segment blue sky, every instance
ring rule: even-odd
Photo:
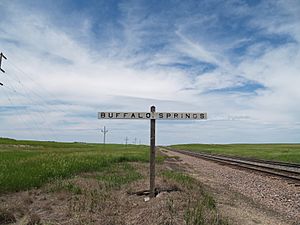
[[[24,139],[97,142],[101,140],[100,128],[105,125],[109,130],[108,141],[122,143],[127,135],[132,142],[136,138],[146,145],[149,141],[149,123],[144,121],[102,121],[97,119],[97,111],[147,111],[151,105],[156,105],[158,111],[177,111],[208,112],[208,121],[178,122],[158,121],[158,144],[198,142],[204,143],[271,142],[299,142],[300,134],[300,62],[300,2],[296,0],[253,0],[151,1],[86,1],[64,0],[57,1],[3,0],[0,3],[0,49],[7,57],[2,66],[7,72],[0,75],[0,82],[4,84],[0,89],[0,136]]]

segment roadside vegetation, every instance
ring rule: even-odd
[[[174,145],[170,146],[171,148],[178,149],[215,154],[220,154],[245,157],[261,159],[270,160],[281,161],[293,163],[300,163],[300,144],[227,144],[223,145],[219,144],[215,145],[215,144],[209,145],[211,144],[184,144],[182,145]]]
[[[148,163],[149,155],[149,146],[107,144],[107,145],[79,143],[60,143],[54,142],[20,141],[0,138],[0,203],[0,224],[16,223],[21,224],[106,224],[117,225],[133,224],[146,225],[150,224],[169,225],[228,225],[227,221],[218,213],[217,204],[214,199],[197,180],[182,172],[180,168],[175,168],[171,162],[178,159],[165,156],[158,152],[157,157],[156,187],[172,192],[161,192],[156,198],[146,201],[144,196],[134,195],[136,191],[147,190],[149,183],[149,167]]]
[[[187,203],[184,208],[183,213],[184,221],[186,225],[227,225],[229,224],[228,220],[223,218],[218,212],[217,206],[215,201],[211,194],[207,192],[201,184],[195,179],[190,176],[185,174],[181,172],[175,171],[166,170],[162,172],[162,176],[174,181],[180,184],[182,189],[188,194]],[[175,215],[177,212],[177,210],[170,210],[171,212],[174,211]],[[174,205],[171,199],[172,204],[170,204],[169,208]]]
[[[125,162],[148,162],[148,147],[146,146],[106,144],[106,145],[95,144],[73,143],[42,142],[32,141],[18,141],[10,139],[4,139],[0,138],[0,193],[7,192],[18,191],[40,186],[52,180],[65,178],[79,173],[86,172],[107,170],[113,168],[115,164]]]

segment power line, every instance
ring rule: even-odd
[[[9,63],[15,71],[16,72],[12,73],[12,74],[17,77],[14,80],[21,85],[20,88],[22,88],[25,94],[27,94],[26,98],[27,97],[31,99],[34,97],[38,100],[36,101],[39,105],[43,104],[46,108],[47,107],[47,103],[45,102],[45,98],[39,93],[37,92],[33,89],[28,87],[23,84],[18,76],[18,73],[22,73],[29,81],[37,87],[41,87],[41,85],[32,78],[31,78],[29,74],[27,74],[18,67],[12,63]],[[44,93],[50,96],[52,100],[53,99],[56,99],[52,94],[43,87],[42,89]],[[51,105],[51,107],[56,109],[55,111],[59,112],[63,112],[66,113],[66,111],[59,108],[55,105]],[[13,79],[13,77],[11,76],[9,77]],[[32,96],[32,97],[29,95],[30,93]],[[66,104],[62,105],[65,106],[65,105]]]
[[[15,94],[25,99],[25,105],[28,105],[29,108],[33,110],[34,115],[32,116],[27,112],[28,116],[33,120],[41,120],[36,123],[41,126],[37,130],[44,129],[50,131],[55,137],[56,135],[53,128],[49,123],[49,112],[54,113],[61,113],[66,114],[70,112],[69,107],[65,108],[67,104],[61,104],[57,105],[55,104],[51,104],[51,108],[49,104],[45,99],[44,94],[42,94],[31,87],[22,82],[19,77],[25,78],[37,87],[41,87],[42,85],[35,81],[31,76],[32,74],[26,73],[16,65],[14,63],[7,61],[11,68],[9,71],[10,76],[7,77],[8,85],[4,85],[5,88],[9,89]],[[44,87],[42,88],[37,89],[42,91],[53,99],[55,99],[51,92],[44,92],[47,91]],[[10,79],[14,80],[10,83]],[[25,110],[27,110],[27,106]]]
[[[41,121],[45,124],[47,120],[46,119],[42,113],[37,109],[34,111],[33,111],[35,115],[31,115],[27,107],[24,107],[24,111],[25,111],[27,115],[36,126],[37,130],[40,130],[40,128],[43,128],[39,126],[42,124]],[[7,84],[9,85],[1,85],[8,89],[10,89],[13,93],[23,97],[25,98],[28,103],[28,100],[34,103],[35,101],[31,98],[30,93],[25,90],[25,86],[24,86],[21,81],[17,76],[18,80],[18,83],[23,86],[24,93],[17,91],[17,87],[11,83],[9,79],[7,79]],[[13,107],[12,99],[7,96],[10,103]],[[2,62],[2,57],[6,59],[7,59],[1,52],[0,56]],[[45,140],[46,138],[41,132],[40,135],[42,135]],[[38,104],[39,108],[42,104]],[[48,127],[49,130],[52,131],[52,129]],[[39,121],[37,117],[42,120]],[[12,76],[7,77],[10,78],[12,78]],[[2,72],[5,70],[1,69]],[[18,112],[15,113],[18,114]]]
[[[41,96],[35,93],[23,84],[16,73],[11,74],[9,71],[9,76],[7,76],[7,81],[6,79],[7,84],[0,83],[1,86],[3,86],[12,92],[16,96],[11,96],[14,97],[23,97],[25,100],[24,110],[29,118],[31,119],[32,123],[32,125],[35,125],[37,130],[40,130],[44,128],[40,125],[46,125],[46,130],[51,131],[54,136],[55,136],[55,134],[52,128],[48,126],[47,116],[43,115],[42,107],[46,107],[47,112],[49,112],[47,105],[43,104],[45,102],[44,101]],[[7,59],[3,54],[1,51],[0,58],[0,68],[3,73],[6,72],[1,68],[2,62],[2,58]],[[42,101],[38,103],[35,98],[34,100],[32,94],[32,93],[39,97]],[[7,93],[7,97],[8,99],[10,104],[14,107],[14,106],[13,102]],[[29,113],[28,107],[34,107],[33,115],[32,116],[30,111]],[[18,69],[21,73],[25,74],[24,73],[21,69],[17,68],[14,70]],[[23,116],[25,116],[21,113],[17,112],[14,114],[19,114]],[[44,135],[40,132],[38,133],[43,136],[44,139],[46,139]],[[21,98],[17,98],[17,103],[18,102],[22,99]],[[14,80],[15,82],[10,83],[10,79]],[[24,90],[19,90],[19,89],[23,89]],[[16,101],[14,101],[15,105]],[[15,76],[16,78],[12,77]],[[11,65],[10,63],[8,62]]]
[[[23,77],[27,78],[29,81],[37,87],[41,87],[42,86],[43,93],[50,97],[53,100],[57,100],[57,97],[54,96],[53,93],[46,89],[46,87],[41,85],[41,84],[31,77],[32,74],[28,73],[25,72],[12,62],[8,62],[8,63],[12,68],[14,71],[13,75],[17,78],[15,78],[12,76],[8,77],[11,78],[21,85],[20,87],[22,88],[25,93],[25,94],[30,93],[27,95],[31,100],[34,96],[36,100],[31,102],[34,103],[38,103],[39,106],[45,107],[45,108],[47,112],[68,113],[70,112],[70,106],[69,108],[67,104],[60,103],[59,105],[51,104],[51,107],[47,106],[50,104],[45,101],[45,97],[34,89],[29,87],[28,86],[23,84],[18,76],[19,73],[21,73]],[[37,90],[41,90],[40,88]],[[29,96],[29,94],[31,95],[33,96]]]
[[[0,68],[1,72],[5,73],[5,70],[2,69],[2,59],[8,60],[7,59],[1,51],[0,56]],[[7,92],[6,94],[5,91],[4,91],[11,106],[14,107],[14,106],[10,97]],[[23,123],[27,126],[29,126],[25,124],[27,123],[25,119],[24,121],[23,119],[17,112],[17,117],[19,117],[19,120],[23,121]],[[0,85],[5,87],[5,88],[13,90],[15,92],[17,91],[13,88],[14,87],[10,88],[2,83],[0,83]],[[31,130],[28,131],[31,132]]]
[[[27,127],[24,128],[29,127],[29,125],[26,120],[27,119],[23,118],[23,115],[18,113],[16,113],[16,115],[19,121]],[[8,93],[4,91],[4,93],[7,97],[8,101],[11,106],[11,107],[15,107],[14,104],[13,104],[11,99]],[[30,129],[25,129],[30,132],[31,135],[33,135],[32,130]],[[4,87],[6,87],[5,85]]]
[[[88,131],[99,130],[99,128],[55,128],[49,117],[49,112],[54,113],[54,115],[63,116],[71,111],[71,106],[62,102],[57,103],[57,102],[52,103],[45,100],[45,96],[49,97],[53,100],[57,100],[57,96],[50,91],[46,89],[42,83],[35,79],[35,74],[29,72],[24,72],[22,66],[21,68],[6,58],[1,51],[0,58],[0,68],[2,73],[6,73],[7,75],[4,80],[0,80],[0,87],[4,87],[4,96],[8,104],[13,108],[17,107],[21,109],[14,112],[21,125],[25,127],[31,132],[34,128],[37,132],[36,135],[41,135],[45,140],[44,131],[52,133],[52,135],[57,137],[57,132],[62,130],[69,131]],[[7,68],[2,69],[4,60],[8,60],[5,64]],[[22,130],[15,127],[11,129],[17,131]],[[104,129],[104,136],[107,134],[108,130]],[[59,122],[65,122],[64,117]],[[105,142],[106,137],[104,137],[104,144]],[[20,104],[23,108],[19,107]]]

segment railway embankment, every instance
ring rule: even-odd
[[[218,206],[224,214],[231,218],[236,224],[281,224],[292,224],[290,225],[300,224],[300,187],[293,181],[251,170],[247,170],[231,166],[184,154],[164,149],[165,154],[175,157],[178,159],[175,163],[179,166],[183,167],[187,172],[204,184],[213,192],[218,203]]]

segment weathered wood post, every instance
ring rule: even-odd
[[[155,119],[151,119],[150,122],[150,197],[155,197],[155,121],[156,121]],[[155,112],[155,106],[151,106],[150,110],[151,114],[154,114]]]

